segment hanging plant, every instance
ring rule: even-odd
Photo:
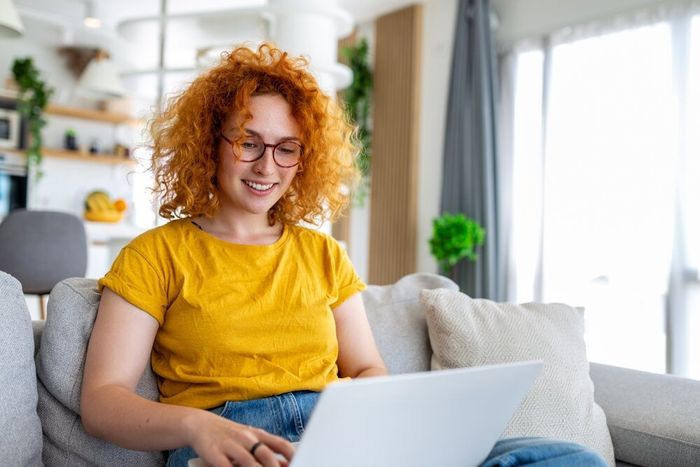
[[[42,113],[54,91],[41,78],[38,70],[35,66],[31,57],[15,59],[12,68],[14,79],[19,88],[18,111],[27,122],[30,138],[26,154],[29,173],[34,175],[35,180],[39,180],[42,174],[40,169],[42,158],[41,148],[42,144],[41,129],[46,125],[46,121],[42,118]]]
[[[432,255],[437,259],[443,273],[448,274],[457,264],[461,260],[465,258],[476,262],[478,255],[475,249],[484,243],[485,231],[478,222],[462,214],[454,214],[445,213],[433,220],[433,235],[429,242]]]
[[[373,77],[368,61],[369,49],[367,41],[363,38],[356,45],[343,48],[342,53],[353,73],[353,80],[349,87],[344,90],[343,97],[349,117],[358,127],[357,136],[361,147],[356,164],[362,175],[362,180],[355,195],[355,204],[360,207],[364,206],[365,199],[369,191],[370,182],[371,152],[371,131],[370,122],[372,99]]]

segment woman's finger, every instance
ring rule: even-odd
[[[259,444],[254,451],[251,449],[254,453],[254,458],[264,467],[277,467],[287,465],[287,461],[283,458],[281,459],[279,454],[275,452],[266,445],[264,444]]]
[[[258,439],[264,443],[272,452],[281,454],[286,460],[291,460],[294,454],[295,449],[291,442],[285,439],[275,435],[273,435],[263,430],[256,429],[254,432]]]

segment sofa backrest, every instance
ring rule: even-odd
[[[149,466],[164,465],[164,459],[160,452],[143,452],[124,449],[90,436],[84,431],[80,418],[80,389],[82,381],[85,355],[100,299],[95,279],[72,278],[62,281],[54,287],[49,298],[47,316],[36,358],[38,397],[37,411],[41,419],[44,436],[43,459],[46,465],[86,466],[91,465],[130,465]],[[151,400],[158,400],[158,393],[155,376],[148,365],[137,387],[137,393]]]
[[[424,309],[419,297],[421,290],[443,288],[458,290],[457,284],[443,276],[426,273],[418,273],[405,276],[395,283],[383,286],[371,285],[362,293],[365,307],[378,347],[391,374],[407,373],[430,370],[430,365],[432,353]]]

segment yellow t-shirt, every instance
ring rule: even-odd
[[[345,252],[332,237],[299,226],[286,226],[281,237],[272,245],[238,245],[221,240],[201,230],[187,218],[171,222],[142,234],[122,249],[109,272],[99,282],[156,319],[160,325],[153,347],[151,365],[158,378],[161,402],[200,408],[212,408],[231,400],[247,400],[298,390],[321,391],[328,383],[339,379],[337,366],[338,346],[332,310],[365,286],[357,275]]]

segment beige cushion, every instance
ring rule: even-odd
[[[599,452],[610,465],[615,465],[612,444],[604,412],[593,400],[594,387],[589,375],[589,368],[584,340],[584,324],[582,311],[563,304],[534,304],[515,305],[471,298],[462,293],[448,290],[427,290],[422,292],[421,299],[426,306],[426,316],[433,353],[432,369],[464,367],[528,360],[544,360],[544,366],[531,389],[501,437],[539,436],[579,443]]]

